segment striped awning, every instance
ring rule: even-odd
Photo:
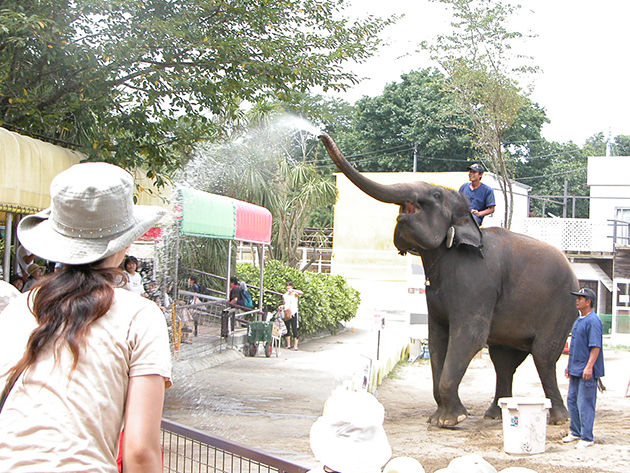
[[[270,211],[263,207],[224,196],[217,195],[185,187],[178,187],[176,191],[175,217],[180,223],[180,232],[185,235],[234,240],[256,243],[267,244],[271,243],[272,217]]]

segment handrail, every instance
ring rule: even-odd
[[[161,420],[162,437],[162,444],[164,459],[164,471],[180,473],[191,471],[233,472],[253,473],[266,472],[289,473],[306,473],[310,468],[285,460],[241,444],[217,437],[193,428],[164,419]],[[223,465],[229,466],[229,469],[222,469]],[[212,461],[212,465],[208,464]]]

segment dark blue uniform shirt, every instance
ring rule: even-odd
[[[600,347],[600,352],[593,368],[593,378],[599,378],[604,376],[604,365],[602,345],[603,331],[603,325],[597,314],[592,310],[587,316],[578,318],[575,322],[572,330],[568,368],[570,376],[582,377],[583,371],[589,359],[591,348],[596,347]]]
[[[474,209],[480,211],[487,209],[488,207],[495,206],[496,204],[493,190],[487,185],[482,183],[477,189],[471,189],[470,183],[465,183],[460,188],[459,192],[467,196],[470,202],[470,210]],[[474,216],[480,226],[484,218],[482,217]]]

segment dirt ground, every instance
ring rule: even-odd
[[[630,352],[606,350],[606,370],[608,375],[602,379],[607,389],[604,393],[599,393],[595,429],[595,445],[585,450],[576,450],[573,444],[563,444],[560,439],[568,433],[568,424],[547,426],[546,453],[533,455],[512,455],[504,452],[502,422],[483,419],[483,414],[492,400],[493,375],[489,357],[483,354],[472,362],[460,387],[460,395],[471,416],[455,429],[447,430],[420,424],[418,420],[426,419],[435,409],[431,396],[430,368],[427,363],[401,366],[378,390],[378,398],[386,407],[386,431],[396,454],[412,456],[420,460],[428,473],[447,466],[450,459],[465,454],[479,453],[498,470],[512,466],[526,467],[542,473],[630,472],[630,398],[624,397],[630,374]],[[515,392],[520,396],[540,396],[542,392],[532,359],[528,358],[515,377]],[[565,400],[569,382],[562,376],[567,357],[563,355],[558,365],[560,387]]]
[[[563,444],[560,439],[568,433],[568,424],[547,427],[546,453],[534,455],[513,455],[503,452],[502,422],[483,420],[483,414],[493,398],[494,375],[488,355],[483,353],[472,362],[460,387],[460,395],[471,416],[453,430],[430,427],[425,420],[436,408],[433,400],[429,362],[424,360],[414,363],[401,363],[374,393],[386,408],[385,428],[395,456],[411,456],[419,459],[428,473],[447,466],[450,460],[464,454],[480,454],[499,470],[511,466],[528,467],[540,473],[626,473],[630,472],[630,398],[624,397],[630,374],[630,351],[606,349],[606,376],[602,379],[608,390],[599,394],[595,427],[595,446],[584,450],[576,450],[573,444]],[[347,377],[357,359],[356,332],[349,332],[302,344],[298,353],[282,349],[279,357],[266,358],[260,354],[254,358],[239,357],[211,368],[191,372],[174,367],[175,387],[167,391],[166,418],[307,466],[318,465],[309,447],[309,429],[320,414],[324,403],[331,391]],[[542,392],[532,360],[528,358],[516,373],[514,387],[514,396],[541,396]],[[564,354],[558,364],[560,388],[565,400],[569,382],[562,376],[567,359]]]

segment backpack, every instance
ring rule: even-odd
[[[239,283],[240,288],[240,292],[241,294],[239,299],[238,302],[239,305],[244,306],[250,308],[254,308],[253,301],[251,294],[247,288],[246,284],[243,282]]]
[[[249,290],[246,289],[243,293],[243,297],[244,301],[246,307],[251,308],[255,307],[254,306],[252,297],[249,291]]]

